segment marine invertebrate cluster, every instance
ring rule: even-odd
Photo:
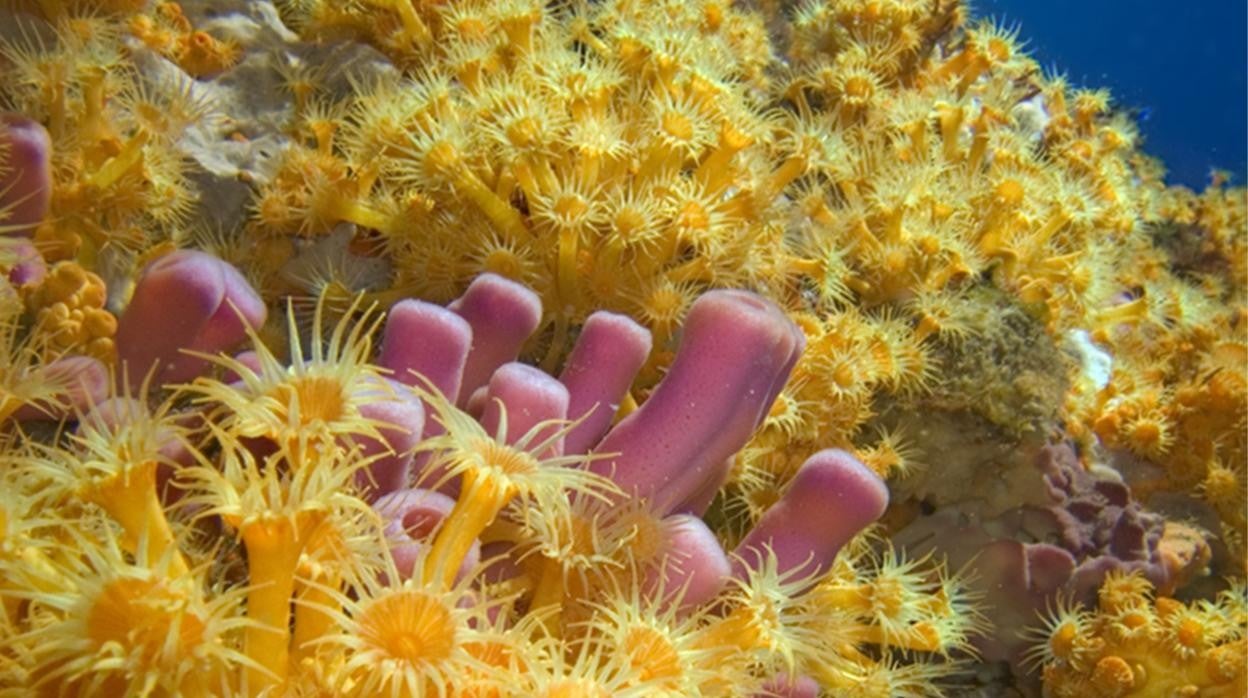
[[[11,462],[13,549],[32,571],[5,580],[7,619],[23,642],[89,631],[106,646],[120,631],[82,616],[89,598],[116,603],[101,618],[143,618],[117,674],[92,674],[77,639],[33,660],[23,648],[4,658],[26,680],[115,690],[134,667],[159,664],[184,693],[286,681],[304,689],[425,691],[454,675],[479,695],[506,688],[500,675],[529,673],[528,692],[571,690],[594,677],[622,692],[721,693],[736,678],[741,691],[925,694],[959,665],[945,654],[980,624],[960,579],[863,540],[801,535],[804,487],[820,493],[855,459],[894,485],[889,534],[940,508],[990,517],[1018,505],[1032,458],[1047,442],[1074,440],[1083,468],[1119,467],[1135,500],[1215,529],[1210,567],[1242,579],[1248,387],[1244,192],[1218,178],[1202,195],[1163,186],[1161,166],[1141,153],[1134,123],[1106,94],[1040,71],[1012,29],[972,18],[959,0],[805,0],[799,3],[653,2],[201,2],[15,0],[0,11],[0,147],[0,353],[0,444]],[[727,351],[758,373],[699,374],[726,307],[748,315]],[[1176,587],[1201,575],[1166,536],[1146,554],[1177,570]],[[381,681],[370,672],[436,649],[440,658]],[[400,609],[433,613],[420,629],[385,625]],[[58,533],[42,511],[83,514],[82,525]],[[417,630],[460,627],[464,644],[448,645]],[[694,424],[675,394],[707,406]],[[254,349],[229,358],[219,353],[248,336]],[[660,540],[689,557],[667,568]],[[734,580],[719,602],[708,602],[723,574]],[[157,647],[164,624],[188,630]],[[817,638],[844,632],[852,639],[833,648]],[[1125,505],[1110,518],[1139,529]]]
[[[884,482],[846,452],[814,454],[730,556],[700,516],[726,473],[725,463],[758,426],[805,344],[801,334],[776,306],[746,291],[710,291],[692,304],[673,366],[645,403],[612,426],[611,416],[647,354],[646,331],[620,315],[593,314],[562,381],[513,359],[542,314],[535,294],[499,277],[479,277],[449,309],[413,300],[392,308],[376,365],[371,346],[381,317],[349,314],[333,328],[322,327],[319,313],[308,337],[292,324],[288,363],[276,357],[251,329],[264,323],[264,307],[245,281],[224,263],[203,253],[181,250],[148,265],[121,320],[116,342],[126,370],[148,376],[138,385],[119,374],[119,393],[85,410],[72,434],[44,443],[10,444],[6,456],[6,556],[0,562],[6,606],[4,683],[54,693],[256,694],[268,688],[352,695],[560,695],[569,690],[630,695],[754,695],[775,677],[827,686],[931,691],[960,664],[949,659],[978,627],[975,611],[958,578],[891,557],[875,561],[865,543],[838,559],[836,553],[885,510]],[[190,382],[163,395],[144,393],[151,380]],[[237,343],[247,333],[253,349],[235,357],[213,353]],[[913,651],[932,657],[926,665],[896,663]]]
[[[1046,689],[1052,696],[1217,695],[1234,696],[1248,690],[1248,671],[1245,667],[1245,596],[1242,584],[1219,595],[1215,602],[1203,601],[1187,604],[1162,596],[1153,597],[1152,585],[1138,574],[1112,574],[1101,588],[1096,611],[1061,605],[1051,612],[1030,657],[1043,671]]]

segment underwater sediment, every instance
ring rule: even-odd
[[[1236,696],[1248,691],[1245,535],[1248,531],[1248,237],[1245,192],[1217,176],[1203,193],[1163,184],[1164,166],[1141,151],[1137,126],[1105,90],[1076,87],[1032,61],[1014,30],[976,18],[957,0],[538,2],[17,0],[0,4],[0,596],[0,695],[775,696]]]

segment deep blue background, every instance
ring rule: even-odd
[[[1138,124],[1145,138],[1143,150],[1164,160],[1169,182],[1203,189],[1214,166],[1232,171],[1234,183],[1244,185],[1248,161],[1248,0],[978,0],[972,4],[975,17],[992,17],[1008,25],[1020,25],[1019,39],[1047,71],[1065,72],[1073,86],[1110,87],[1116,105],[1144,110],[1149,117]]]

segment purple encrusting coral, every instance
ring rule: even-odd
[[[989,520],[974,522],[961,519],[957,511],[949,508],[915,522],[896,538],[915,555],[931,549],[948,556],[951,565],[973,564],[992,620],[997,627],[1026,627],[1059,596],[1092,605],[1096,591],[1110,572],[1137,572],[1162,589],[1172,573],[1163,561],[1158,548],[1165,522],[1161,516],[1148,511],[1135,499],[1115,472],[1105,469],[1090,470],[1081,465],[1071,444],[1063,442],[1043,446],[1034,461],[1047,504],[1013,508]],[[1020,636],[998,636],[980,647],[985,659],[1019,662],[1028,642]]]

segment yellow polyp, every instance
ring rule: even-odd
[[[564,570],[558,559],[543,557],[539,564],[541,569],[540,578],[534,591],[529,607],[533,609],[545,609],[549,611],[543,618],[543,622],[548,632],[553,633],[558,636],[561,627],[560,618],[563,607],[564,593]]]
[[[762,186],[755,191],[754,200],[760,208],[764,208],[774,200],[788,185],[806,172],[809,166],[809,159],[803,155],[795,155],[786,159],[784,163],[774,170]]]
[[[415,45],[422,48],[426,47],[432,42],[432,35],[428,27],[416,12],[414,3],[409,0],[391,0],[388,4],[398,15],[403,26],[404,32],[408,39]]]
[[[525,56],[531,52],[533,28],[536,18],[528,13],[523,15],[510,17],[504,19],[501,24],[504,31],[508,38],[508,46],[515,56]]]
[[[374,229],[385,234],[391,234],[393,230],[391,217],[369,206],[362,201],[342,198],[337,203],[335,210],[336,218],[351,222],[362,228]]]
[[[872,605],[871,597],[872,591],[868,585],[853,585],[816,589],[813,593],[817,595],[817,600],[820,607],[852,610],[861,613],[870,612]]]
[[[1144,296],[1128,302],[1095,312],[1096,323],[1103,326],[1107,325],[1126,324],[1138,322],[1147,316],[1148,308],[1147,300]]]
[[[912,651],[925,652],[938,652],[943,648],[938,630],[931,622],[922,621],[908,627],[904,631],[888,633],[878,626],[873,625],[864,628],[864,639],[868,642]]]
[[[989,140],[987,130],[982,125],[976,132],[972,140],[971,148],[968,156],[967,163],[968,170],[972,172],[978,171],[983,166]]]
[[[577,296],[577,257],[579,246],[579,226],[563,227],[559,232],[558,237],[557,287],[563,305],[573,305]]]
[[[78,128],[78,134],[85,142],[93,144],[113,137],[115,133],[114,128],[110,123],[105,110],[107,98],[105,92],[105,83],[106,75],[101,71],[95,70],[90,72],[84,81],[80,122]]]
[[[664,180],[668,173],[680,166],[680,158],[677,152],[660,142],[655,142],[649,148],[636,174],[638,182],[660,182]]]
[[[1065,213],[1059,211],[1048,218],[1044,224],[1037,230],[1034,236],[1034,244],[1038,246],[1044,244],[1054,235],[1070,222],[1070,217]]]
[[[905,211],[904,206],[898,205],[889,210],[885,217],[885,223],[883,241],[887,244],[894,245],[902,242],[904,237],[903,230],[903,222]]]
[[[913,152],[918,153],[925,153],[927,150],[927,130],[928,126],[926,121],[914,121],[907,125],[904,130],[911,140],[911,144]]]
[[[294,618],[294,630],[291,645],[295,660],[315,653],[315,647],[309,644],[328,634],[334,627],[335,622],[333,613],[341,611],[341,604],[330,590],[340,588],[341,584],[340,575],[324,574],[317,577],[315,584],[297,583],[295,591]]]
[[[453,173],[455,186],[505,235],[510,242],[530,241],[531,235],[521,214],[487,187],[482,181],[460,162]]]
[[[132,168],[142,161],[144,147],[150,138],[146,131],[139,131],[124,144],[120,153],[109,159],[87,180],[86,184],[96,189],[104,189],[112,185]]]
[[[724,617],[713,622],[698,634],[694,644],[700,649],[711,651],[749,652],[768,648],[764,643],[753,613],[748,607],[738,607]]]
[[[471,470],[463,473],[461,493],[454,506],[441,525],[423,565],[422,579],[425,584],[433,584],[443,589],[450,588],[462,563],[474,542],[511,498],[514,494],[509,487],[503,486],[495,478],[483,476]]]
[[[943,156],[949,162],[953,163],[960,160],[959,143],[959,136],[964,115],[961,107],[946,106],[938,108],[938,119],[942,138]]]
[[[316,141],[316,147],[319,154],[330,157],[333,153],[333,139],[336,129],[336,124],[331,121],[322,119],[314,122],[310,127]]]
[[[682,264],[667,271],[666,275],[669,280],[677,284],[693,282],[710,282],[713,274],[709,260],[699,255]]]
[[[187,574],[188,567],[174,543],[173,533],[156,490],[156,461],[146,461],[88,485],[83,497],[98,505],[122,526],[125,536],[123,541],[128,551],[135,552],[142,541],[147,547],[147,559],[159,560],[166,554],[170,555],[169,572],[172,577]]]
[[[798,275],[803,275],[817,278],[822,277],[825,272],[825,264],[820,260],[788,256],[785,260],[785,265],[790,273]]]
[[[600,181],[600,171],[602,163],[602,156],[598,153],[590,153],[582,153],[576,165],[579,181],[586,182],[595,182]]]
[[[247,668],[249,684],[253,692],[284,683],[289,672],[289,653],[291,601],[293,595],[296,567],[307,538],[296,531],[296,522],[287,517],[266,516],[260,520],[242,525],[241,534],[247,550],[248,572],[247,617],[254,622],[246,628],[244,641],[246,655],[260,666]]]

